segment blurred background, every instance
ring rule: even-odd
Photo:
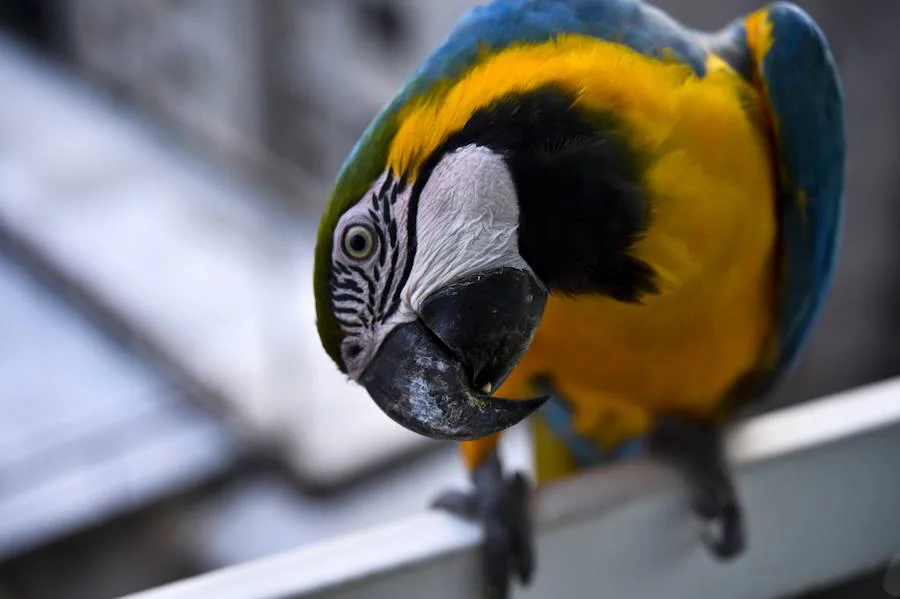
[[[0,599],[110,598],[295,547],[423,509],[439,490],[466,480],[452,446],[424,441],[394,425],[336,371],[318,344],[310,286],[314,230],[336,171],[365,125],[476,0],[0,0]],[[897,267],[900,175],[896,136],[900,131],[900,44],[896,37],[900,3],[889,0],[840,1],[801,1],[825,30],[844,76],[850,146],[845,240],[832,293],[807,355],[768,407],[803,401],[900,373],[900,271]],[[697,28],[715,28],[762,4],[751,0],[661,0],[658,4]],[[527,439],[520,431],[509,440],[509,456],[527,466]],[[839,596],[882,596],[867,583]]]

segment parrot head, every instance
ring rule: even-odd
[[[500,90],[489,72],[477,79],[447,75],[457,67],[462,74],[475,57],[448,46],[371,122],[340,171],[318,230],[314,278],[318,329],[323,346],[342,372],[365,387],[377,405],[392,419],[408,429],[433,438],[463,440],[480,438],[515,425],[539,408],[547,398],[507,400],[492,395],[522,358],[535,336],[549,294],[600,293],[628,303],[656,290],[653,268],[633,256],[630,249],[646,226],[648,205],[639,183],[640,175],[614,120],[579,103],[579,86],[527,83]]]
[[[544,399],[508,400],[490,396],[512,370],[530,344],[542,315],[548,291],[518,252],[519,209],[514,182],[502,156],[486,148],[471,144],[441,152],[419,168],[414,178],[386,167],[366,185],[345,180],[358,175],[366,153],[384,154],[385,148],[364,147],[379,140],[368,136],[356,150],[358,163],[343,170],[331,202],[347,209],[326,212],[320,231],[315,272],[319,331],[323,345],[342,371],[365,387],[378,406],[401,426],[430,437],[461,440],[481,437],[516,424],[540,406]],[[361,188],[342,202],[337,194],[346,192],[351,183]]]

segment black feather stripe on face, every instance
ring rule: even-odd
[[[385,321],[392,316],[399,304],[399,293],[402,289],[408,275],[401,277],[394,294],[390,294],[395,281],[399,255],[396,242],[396,229],[397,225],[390,208],[395,205],[397,195],[401,192],[402,185],[398,182],[394,182],[389,198],[386,197],[382,205],[382,223],[384,223],[385,236],[382,241],[385,251],[390,250],[390,264],[385,259],[384,263],[388,270],[385,291],[382,295],[377,309],[382,316],[381,321]],[[408,256],[407,263],[411,263],[413,256]],[[394,295],[398,296],[398,301],[393,300]]]
[[[463,128],[449,137],[423,164],[417,184],[422,184],[442,157],[455,149],[472,144],[486,147],[505,157],[516,187],[520,208],[519,247],[522,257],[551,290],[571,294],[601,293],[622,301],[639,302],[642,296],[658,292],[652,267],[631,255],[631,248],[648,227],[649,207],[647,199],[639,184],[641,169],[640,160],[628,147],[614,118],[577,107],[571,94],[552,85],[525,93],[511,94],[499,101],[475,112]]]
[[[356,358],[379,326],[386,322],[398,310],[400,294],[408,277],[414,250],[410,251],[400,243],[397,213],[398,207],[397,198],[406,188],[406,177],[396,178],[387,173],[384,182],[369,195],[355,223],[367,226],[377,241],[371,256],[358,260],[346,255],[340,255],[333,260],[329,288],[332,310],[348,344],[343,350],[339,367],[347,374],[348,368],[347,360]],[[414,218],[414,207],[407,206],[407,219]],[[410,233],[413,240],[415,231]]]

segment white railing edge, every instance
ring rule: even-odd
[[[439,512],[424,510],[408,518],[176,583],[126,597],[126,599],[199,599],[204,596],[222,599],[272,599],[312,597],[406,569],[471,550],[482,541],[479,528]],[[732,426],[727,439],[728,454],[733,467],[738,471],[849,440],[863,438],[887,428],[896,428],[900,440],[900,377],[758,416]],[[663,492],[679,492],[680,481],[663,467],[638,460],[590,472],[541,489],[537,498],[537,525],[540,534],[575,520],[585,519]],[[900,532],[900,518],[895,524]]]

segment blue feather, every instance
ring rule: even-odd
[[[443,45],[420,67],[401,97],[408,98],[426,90],[439,79],[457,79],[476,61],[480,47],[485,46],[496,52],[516,42],[541,42],[566,33],[587,35],[621,43],[647,55],[662,57],[664,51],[673,53],[676,58],[692,67],[700,75],[704,75],[706,53],[693,34],[661,11],[638,0],[495,0],[487,5],[475,7],[459,22]]]
[[[783,170],[780,183],[781,199],[781,229],[787,268],[783,282],[783,301],[780,325],[780,349],[776,371],[782,372],[793,365],[804,346],[830,286],[841,230],[846,148],[843,109],[843,97],[837,70],[823,34],[807,14],[790,3],[780,2],[769,7],[767,17],[772,29],[772,45],[760,64],[770,108],[777,119],[778,157]]]

